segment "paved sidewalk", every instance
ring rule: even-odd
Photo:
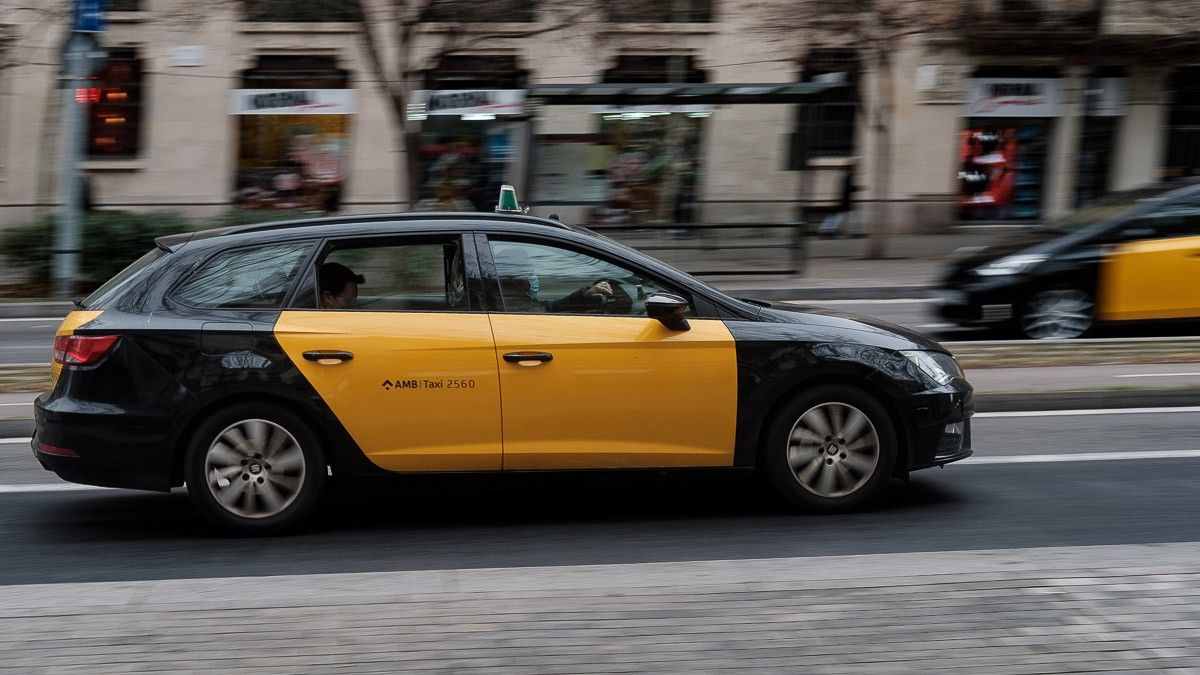
[[[1167,544],[641,564],[15,586],[0,588],[0,657],[5,666],[22,672],[245,671],[300,672],[632,672],[960,672],[1015,673],[1198,670],[1200,666],[1200,543]]]

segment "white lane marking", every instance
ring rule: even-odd
[[[975,456],[962,460],[962,463],[977,464],[1055,463],[1061,462],[1132,460],[1140,460],[1174,458],[1200,458],[1200,449],[1183,450],[1118,451],[1106,452],[1050,454],[1041,455]]]
[[[41,322],[45,323],[47,327],[56,327],[61,323],[62,319],[60,318],[34,317],[32,318],[0,318],[0,322]]]
[[[1131,414],[1157,414],[1196,413],[1200,412],[1200,406],[1182,406],[1178,407],[1115,408],[1032,411],[986,412],[975,413],[973,418],[1031,417],[1079,416],[1094,415]]]
[[[952,324],[944,323],[931,323],[929,324],[920,324],[912,327],[921,330],[942,330],[956,327]]]
[[[29,444],[32,440],[32,438],[23,438],[16,437],[12,438],[0,438],[0,445],[21,444]]]
[[[0,363],[0,368],[37,368],[44,367],[48,368],[52,365],[48,362],[38,362],[34,363]]]
[[[49,483],[47,484],[30,484],[0,485],[0,494],[47,492],[79,491],[92,490],[110,490],[115,488],[109,488],[69,483]]]
[[[848,299],[838,300],[834,299],[820,300],[789,300],[781,301],[786,304],[801,305],[876,305],[903,304],[928,304],[936,301],[934,299],[914,298],[901,298],[899,299]]]
[[[1112,377],[1121,378],[1134,378],[1157,377],[1189,377],[1200,376],[1200,372],[1178,372],[1176,373],[1151,373],[1129,374],[1115,375]]]

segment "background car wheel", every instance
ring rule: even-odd
[[[1032,339],[1068,339],[1082,336],[1091,328],[1094,322],[1095,307],[1091,296],[1083,290],[1072,288],[1061,288],[1041,291],[1035,294],[1025,303],[1020,316],[1020,326],[1023,333]]]
[[[768,433],[766,453],[767,476],[777,494],[792,505],[824,512],[843,511],[863,506],[879,496],[885,488],[894,470],[897,454],[897,441],[894,427],[885,409],[873,396],[855,387],[833,385],[820,387],[797,397],[785,405],[774,420]]]
[[[314,508],[324,487],[326,471],[322,452],[317,437],[297,415],[281,407],[262,404],[236,405],[220,411],[201,424],[194,435],[185,458],[185,479],[189,495],[204,517],[223,529],[238,533],[271,533],[284,531],[300,524]]]

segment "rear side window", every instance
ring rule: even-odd
[[[175,300],[186,305],[199,308],[271,309],[280,307],[311,247],[308,242],[260,246],[226,251],[211,258],[182,282],[170,296]]]
[[[83,306],[89,309],[103,309],[124,291],[145,268],[169,253],[156,247],[145,254],[124,269],[96,290],[84,301]]]

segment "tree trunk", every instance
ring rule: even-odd
[[[891,158],[892,92],[893,88],[891,58],[881,48],[876,54],[876,68],[878,81],[876,89],[877,93],[876,112],[872,127],[875,146],[874,185],[875,206],[869,235],[867,259],[880,259],[886,256],[888,233],[890,227],[891,169]]]

